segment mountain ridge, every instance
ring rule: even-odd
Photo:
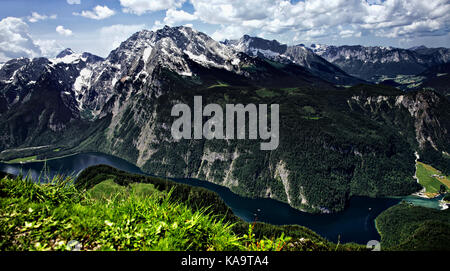
[[[348,45],[338,46],[320,45],[312,44],[311,49],[317,54],[323,57],[330,62],[338,66],[348,73],[358,77],[369,81],[376,82],[385,76],[392,76],[401,74],[406,75],[416,75],[433,66],[450,62],[450,49],[446,48],[427,48],[422,46],[412,49],[407,49],[391,47],[375,46]]]
[[[365,81],[350,76],[338,67],[324,59],[305,46],[299,45],[289,46],[285,44],[282,44],[275,40],[270,41],[257,37],[252,37],[248,35],[244,35],[240,40],[225,40],[224,44],[231,46],[237,50],[248,54],[255,57],[257,56],[267,58],[274,61],[282,63],[293,63],[306,68],[313,74],[335,84],[344,85],[348,84],[353,85],[358,83],[362,83]]]

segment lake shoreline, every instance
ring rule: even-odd
[[[21,157],[15,158],[11,160],[6,161],[0,160],[0,163],[11,164],[11,165],[18,164],[26,164],[40,162],[44,162],[68,157],[84,153],[82,152],[78,152],[76,153],[67,154],[65,155],[52,157],[44,159],[34,160],[27,161],[23,162],[11,162],[11,161],[23,158],[27,158],[25,157]],[[35,156],[37,156],[36,154]]]
[[[139,170],[138,174],[140,174],[162,178],[168,179],[176,182],[181,179],[190,179],[192,178],[178,177],[171,177],[155,175],[146,172],[141,168],[133,163],[122,158],[106,153],[95,151],[90,151],[84,152],[80,151],[80,152],[71,153],[60,156],[51,157],[43,160],[35,160],[17,163],[11,163],[8,161],[0,161],[0,163],[3,163],[11,165],[18,165],[16,164],[25,165],[35,163],[52,161],[69,157],[77,155],[86,154],[97,154],[104,155],[121,159],[126,161],[134,166]],[[368,198],[377,199],[390,198],[395,199],[399,199],[403,200],[409,197],[416,197],[421,198],[425,200],[431,200],[439,198],[439,194],[433,197],[429,197],[423,193],[425,189],[424,187],[422,190],[411,194],[400,196],[374,197],[367,196]],[[344,209],[340,211],[331,213],[325,213],[320,211],[314,212],[302,209],[300,209],[290,206],[293,208],[301,212],[312,214],[319,214],[323,215],[332,214],[337,214],[346,210],[348,207],[347,204]],[[229,189],[233,193],[241,197],[257,200],[258,199],[267,199],[267,198],[257,197],[253,198],[240,195],[234,192],[229,188],[225,186],[219,185],[209,181],[205,180],[199,180],[199,181],[216,185]],[[348,200],[349,203],[352,197],[361,197],[357,195],[352,195]],[[443,204],[442,210],[448,208],[447,204]],[[275,199],[269,198],[270,199],[287,204],[289,204],[285,202]],[[416,153],[416,162],[418,157]],[[416,176],[413,177],[417,178]]]

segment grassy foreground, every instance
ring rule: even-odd
[[[37,184],[25,179],[7,177],[0,180],[0,250],[70,250],[75,240],[79,245],[81,250],[172,250],[218,251],[255,250],[265,251],[296,250],[341,250],[362,249],[356,245],[346,246],[302,238],[289,237],[282,233],[275,237],[268,238],[256,236],[255,224],[233,223],[225,219],[225,215],[213,215],[208,208],[194,208],[186,202],[173,200],[173,189],[167,192],[159,190],[151,183],[133,183],[126,185],[119,185],[112,179],[99,181],[87,190],[79,190],[70,179],[59,177],[49,184]],[[243,224],[246,228],[244,234],[242,228]]]

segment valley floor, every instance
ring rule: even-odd
[[[450,177],[445,175],[440,171],[429,165],[421,162],[416,162],[416,170],[417,168],[416,175],[418,182],[425,188],[420,192],[416,193],[416,195],[429,198],[433,198],[439,195],[440,189],[441,191],[441,186],[445,186],[446,191],[449,192],[450,190]]]

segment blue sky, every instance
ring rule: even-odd
[[[418,45],[450,47],[450,2],[446,0],[341,0],[249,0],[243,1],[231,0],[35,0],[0,0],[0,62],[19,56],[29,57],[44,56],[52,57],[61,49],[69,47],[79,52],[86,51],[105,56],[133,33],[142,29],[156,30],[166,25],[188,25],[208,34],[217,40],[238,38],[245,34],[278,40],[288,44],[307,44],[316,43],[340,45],[350,44],[394,46],[407,48]]]

